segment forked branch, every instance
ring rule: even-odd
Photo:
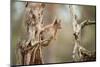
[[[18,49],[18,55],[20,56],[19,58],[21,59],[17,60],[21,62],[19,63],[24,65],[35,64],[42,64],[44,63],[42,53],[42,47],[45,47],[49,45],[50,43],[55,37],[58,30],[59,29],[61,28],[61,23],[60,25],[61,20],[60,22],[56,17],[52,23],[45,26],[44,26],[43,22],[44,10],[46,6],[46,4],[42,3],[38,3],[26,2],[25,8],[26,8],[24,20],[26,21],[24,21],[25,27],[26,32],[24,32],[28,35],[25,35],[23,39],[21,39],[17,45]],[[46,34],[49,34],[47,33],[52,33],[48,35],[50,37],[46,38]]]
[[[95,24],[95,21],[87,20],[84,21],[79,24],[77,20],[77,15],[75,14],[73,5],[70,5],[69,8],[70,8],[70,12],[72,17],[72,24],[74,33],[73,34],[75,38],[74,37],[74,42],[75,44],[73,50],[73,55],[72,56],[74,61],[84,61],[91,60],[91,56],[92,58],[93,56],[89,50],[88,52],[88,50],[81,46],[80,41],[81,43],[81,30],[87,25]],[[89,58],[89,59],[88,60],[88,58]],[[94,60],[94,59],[93,58],[93,60]]]

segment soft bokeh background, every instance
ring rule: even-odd
[[[70,5],[64,4],[50,4],[48,3],[44,11],[44,22],[47,23],[47,24],[52,22],[55,16],[56,16],[60,19],[61,19],[62,22],[61,23],[62,28],[57,34],[57,40],[53,41],[52,41],[50,45],[42,49],[43,51],[44,62],[47,63],[54,63],[71,62],[72,60],[72,53],[74,45],[74,39],[73,35],[72,22],[71,23],[72,18],[70,14],[70,12],[68,6]],[[16,55],[15,51],[17,42],[19,38],[20,38],[24,31],[23,26],[23,20],[24,20],[23,18],[25,10],[25,2],[20,2],[16,1],[18,2],[13,1],[11,5],[11,62],[12,64],[16,64],[17,60],[16,62]],[[95,25],[89,25],[91,26],[87,26],[82,30],[82,34],[81,45],[87,49],[91,51],[95,51],[96,44],[95,42],[96,38],[95,34],[96,36],[96,29]],[[74,6],[76,11],[75,11],[78,16],[78,21],[80,24],[83,20],[87,19],[96,20],[96,8],[95,6],[75,5]]]

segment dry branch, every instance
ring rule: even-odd
[[[44,64],[42,53],[42,47],[45,47],[49,45],[50,43],[55,37],[58,29],[60,29],[60,22],[56,17],[52,23],[45,26],[44,27],[43,16],[44,16],[43,13],[46,6],[46,4],[42,3],[38,3],[26,2],[25,9],[26,9],[25,14],[24,20],[26,21],[24,21],[26,33],[25,37],[18,42],[17,46],[17,50],[18,54],[17,54],[19,57],[18,61],[21,61],[18,63],[23,65],[36,64]],[[47,39],[45,35],[45,33],[46,35],[48,31],[49,32],[51,33]],[[53,34],[52,32],[53,30]]]
[[[72,24],[74,33],[73,34],[75,38],[74,39],[75,45],[74,46],[73,53],[72,57],[74,61],[87,61],[93,59],[91,60],[95,60],[94,56],[96,55],[92,55],[92,53],[83,47],[82,47],[80,43],[81,41],[81,30],[87,25],[95,24],[95,21],[87,20],[84,21],[79,24],[77,20],[77,16],[74,11],[74,9],[72,5],[69,6],[72,17],[72,21],[73,19]]]
[[[88,25],[96,24],[95,21],[88,20],[84,20],[84,21],[80,23],[80,25],[83,29],[86,25]]]

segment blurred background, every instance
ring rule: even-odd
[[[55,16],[60,19],[61,19],[62,22],[61,23],[62,29],[58,31],[57,35],[57,39],[52,41],[49,46],[45,47],[42,49],[44,61],[46,63],[59,63],[68,62],[72,62],[72,53],[74,45],[73,29],[72,26],[72,18],[70,13],[69,6],[68,4],[60,4],[46,3],[46,8],[44,10],[44,22],[48,24],[52,22]],[[16,45],[18,41],[18,40],[23,34],[24,33],[23,22],[24,18],[23,20],[25,9],[25,2],[15,1],[12,0],[11,7],[11,64],[15,64],[17,63],[16,58],[16,52],[15,54]],[[81,45],[87,49],[87,50],[91,51],[95,51],[96,45],[96,25],[87,25],[89,26],[85,26],[85,27],[82,31]],[[96,8],[95,6],[83,5],[73,5],[75,8],[75,13],[77,14],[78,18],[78,22],[80,23],[86,19],[95,20],[96,22]]]

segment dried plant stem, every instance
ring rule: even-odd
[[[17,45],[17,52],[19,57],[18,61],[20,62],[18,64],[24,65],[35,64],[44,64],[42,52],[42,47],[45,47],[49,45],[49,44],[53,39],[56,34],[54,35],[55,31],[56,33],[58,29],[59,29],[58,24],[60,25],[58,19],[57,21],[56,17],[52,23],[45,26],[44,26],[43,22],[44,24],[43,19],[43,12],[44,12],[43,10],[45,9],[46,5],[42,3],[38,3],[36,4],[31,2],[27,2],[25,8],[26,9],[24,18],[25,22],[24,20],[25,28],[26,32],[25,33],[24,38],[19,41]],[[54,32],[54,33],[49,36],[51,37],[46,38],[46,35],[43,35],[48,33],[46,32],[51,32],[52,34],[51,28]]]
[[[84,21],[79,24],[77,20],[77,16],[74,11],[74,7],[71,5],[69,6],[72,17],[73,21],[72,22],[73,28],[74,34],[73,32],[74,38],[74,43],[75,43],[73,51],[73,56],[72,56],[74,61],[84,61],[91,60],[91,57],[92,59],[94,55],[92,55],[92,53],[86,49],[82,46],[81,47],[80,41],[81,43],[81,32],[83,28],[87,25],[95,24],[95,21],[93,21],[89,20],[89,19]],[[93,58],[92,60],[94,60]]]

